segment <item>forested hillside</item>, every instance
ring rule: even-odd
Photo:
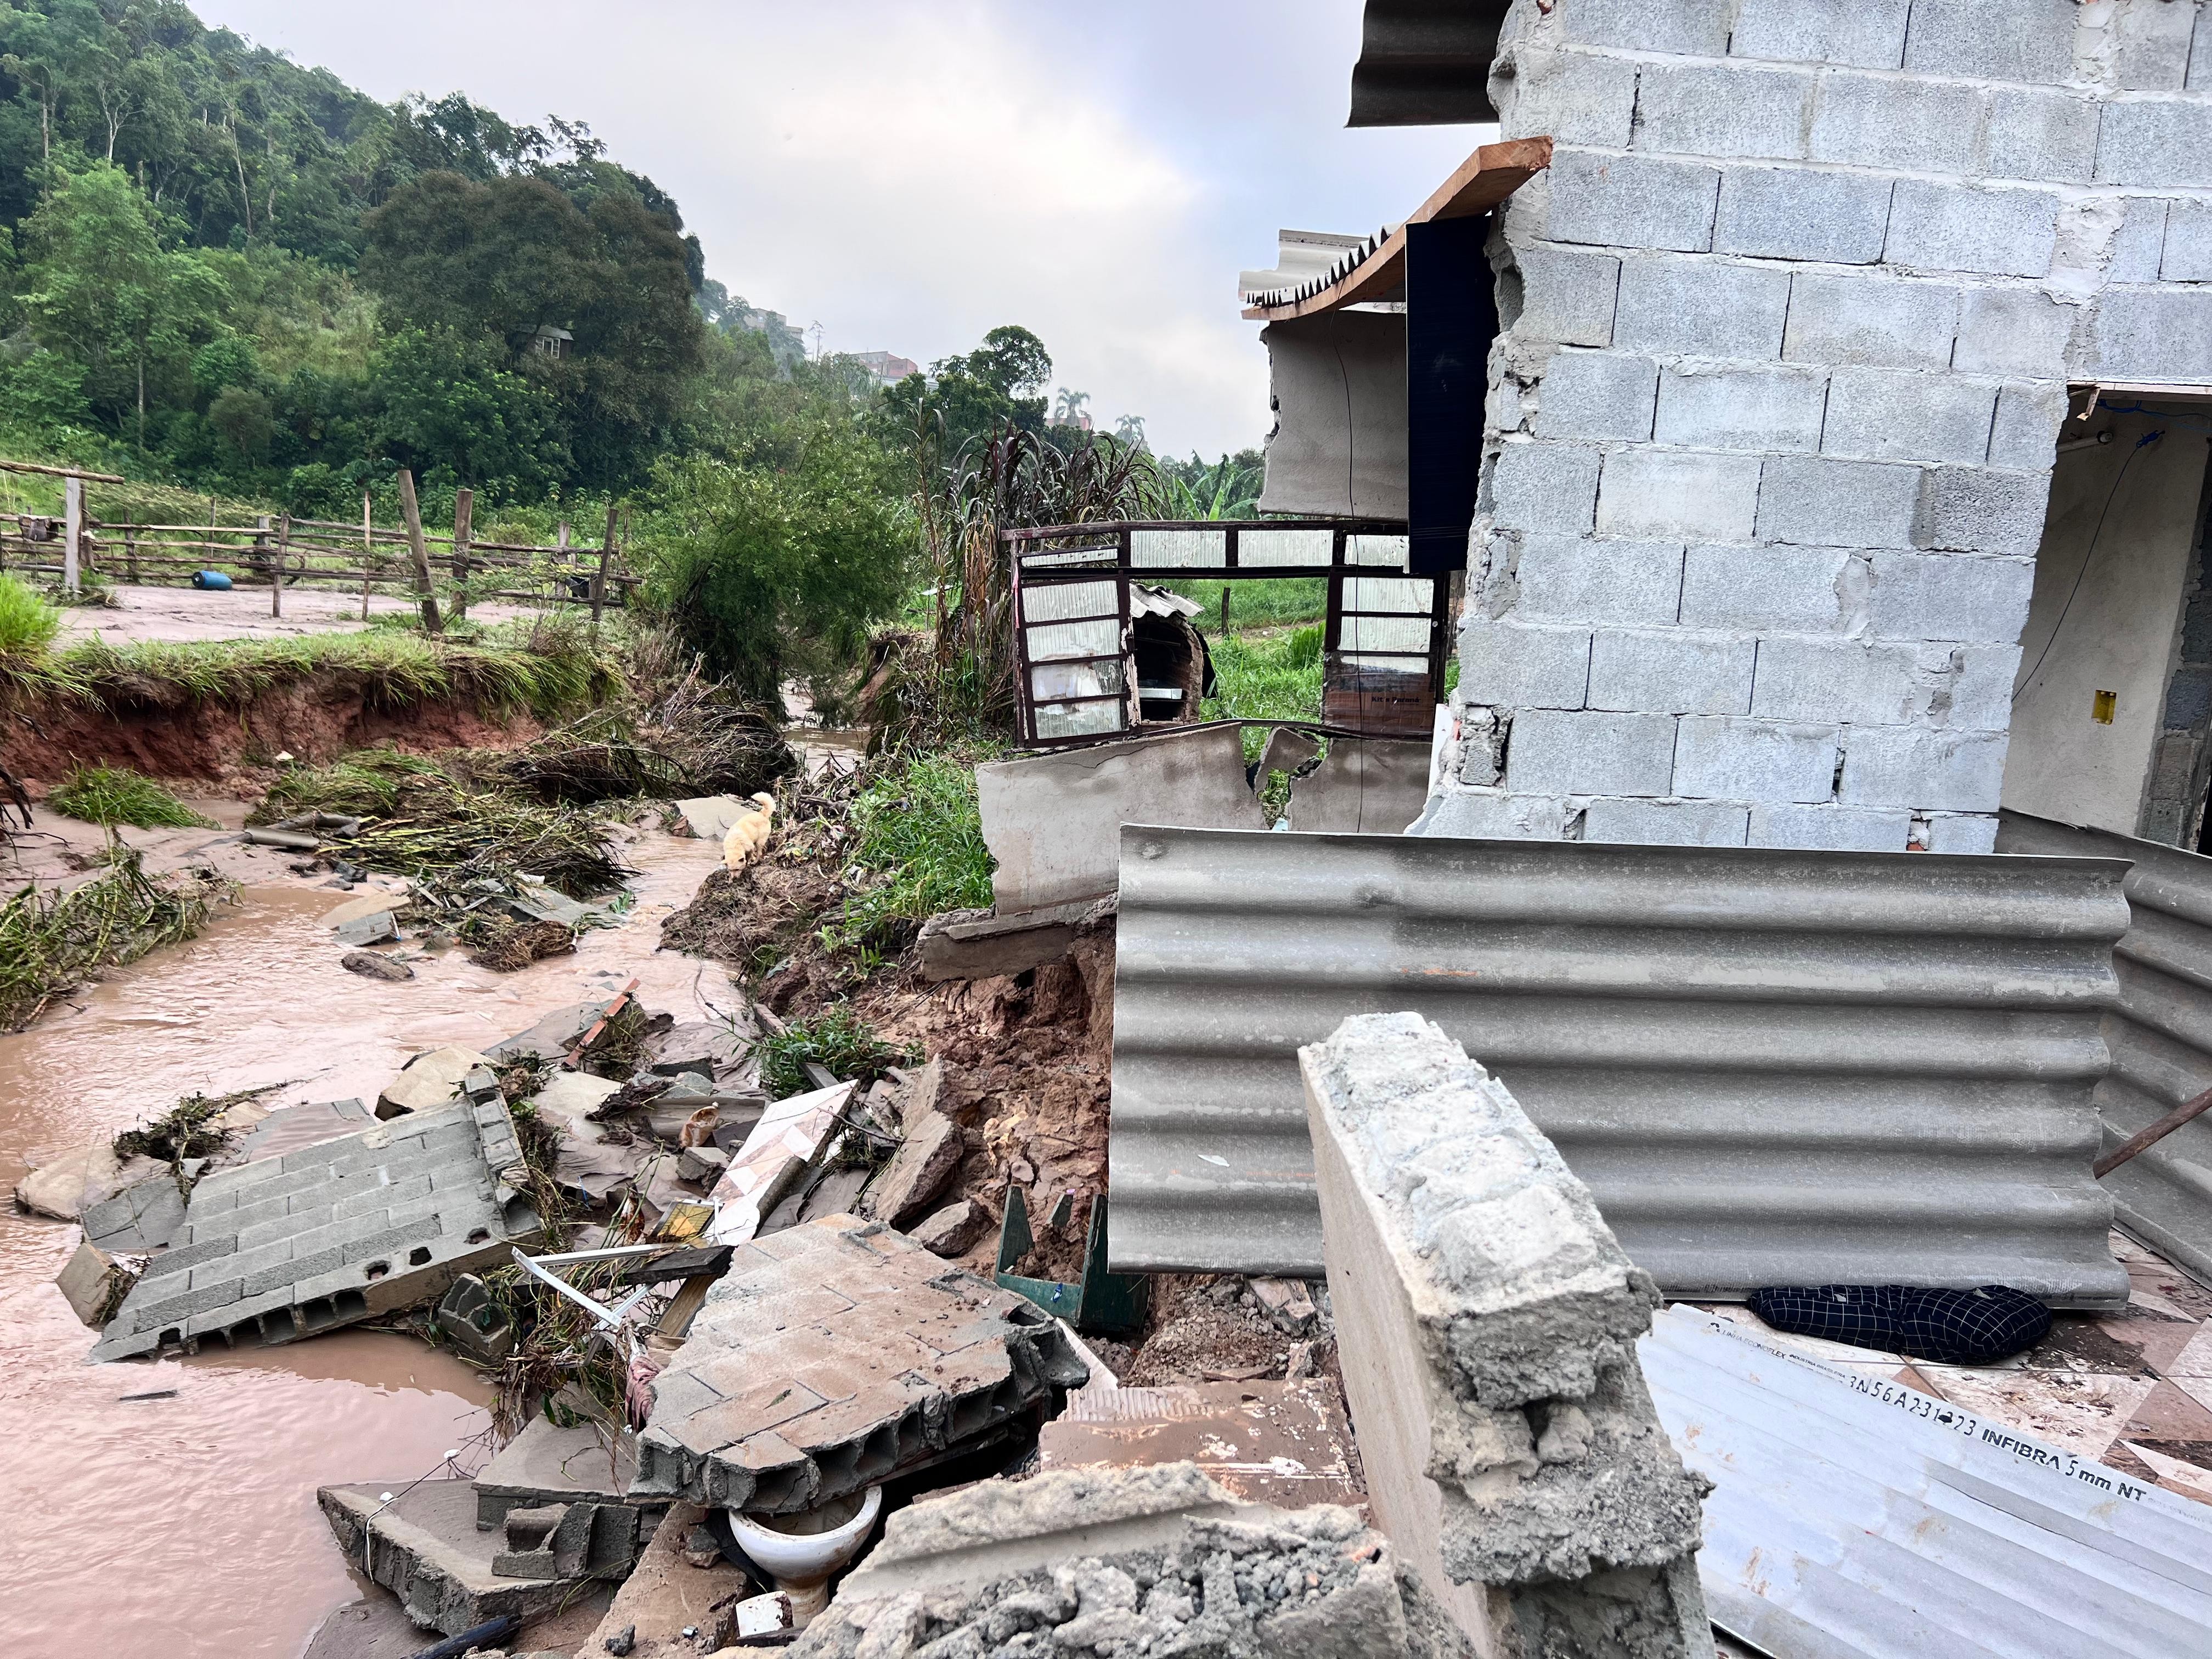
[[[800,337],[779,315],[756,311],[707,277],[701,249],[667,191],[611,159],[582,123],[514,124],[456,94],[389,106],[200,21],[178,0],[23,0],[0,6],[0,437],[114,465],[136,476],[264,497],[302,512],[337,512],[401,466],[508,501],[626,488],[669,452],[744,448],[747,428],[802,360]]]

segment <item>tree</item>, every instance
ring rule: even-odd
[[[1063,387],[1058,391],[1054,410],[1054,423],[1062,426],[1087,427],[1088,417],[1084,410],[1090,400],[1089,394]]]
[[[893,434],[911,434],[919,418],[942,420],[949,452],[953,453],[1007,427],[1036,434],[1046,426],[1047,401],[1042,393],[1052,375],[1052,361],[1042,341],[1026,328],[1004,325],[988,332],[977,350],[934,362],[928,376],[912,374],[884,392],[885,425]]]
[[[571,461],[562,439],[560,413],[550,389],[511,368],[504,347],[446,329],[402,331],[378,355],[372,375],[382,404],[375,425],[375,444],[386,459],[414,471],[427,482],[469,485],[495,500],[538,497],[564,477]]]
[[[1126,414],[1117,420],[1115,434],[1117,439],[1132,448],[1146,449],[1144,416],[1132,414]]]

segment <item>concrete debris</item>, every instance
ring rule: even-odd
[[[766,1109],[713,1189],[712,1197],[720,1208],[708,1235],[717,1243],[740,1243],[756,1236],[764,1218],[812,1164],[853,1094],[853,1085],[848,1082],[776,1102]]]
[[[112,1256],[88,1240],[80,1243],[55,1281],[71,1309],[87,1327],[96,1329],[104,1325],[108,1310],[115,1297],[118,1273],[128,1272],[120,1268]]]
[[[936,1106],[943,1087],[944,1068],[941,1060],[933,1060],[913,1076],[897,1106],[902,1141],[889,1163],[872,1182],[864,1207],[866,1213],[902,1228],[922,1215],[951,1180],[969,1150],[961,1127]]]
[[[154,1173],[103,1201],[88,1206],[80,1217],[87,1240],[111,1255],[141,1254],[164,1250],[173,1243],[185,1221],[188,1188],[204,1166],[204,1159],[185,1159],[176,1170],[151,1159],[136,1160],[149,1165]]]
[[[963,909],[931,917],[922,927],[917,943],[924,981],[978,980],[1022,973],[1066,956],[1073,946],[1081,923],[1101,901],[1080,897],[1069,902],[1002,915],[989,909]]]
[[[721,842],[733,823],[754,810],[755,803],[728,793],[680,800],[673,804],[692,836],[703,841]]]
[[[520,1059],[552,1062],[563,1059],[606,1012],[613,999],[568,1006],[547,1015],[526,1030],[493,1045],[487,1052],[494,1064],[503,1065]]]
[[[940,1257],[955,1258],[963,1255],[987,1237],[995,1222],[988,1210],[971,1200],[964,1199],[938,1210],[907,1231],[908,1237]]]
[[[398,931],[394,913],[388,904],[385,908],[356,917],[337,926],[334,930],[339,943],[358,949],[398,939]]]
[[[151,1158],[119,1158],[109,1140],[62,1153],[31,1169],[14,1187],[15,1201],[24,1210],[57,1220],[78,1221],[87,1206],[103,1202],[127,1188],[165,1172],[167,1166]]]
[[[708,1521],[707,1510],[692,1503],[678,1502],[671,1506],[599,1626],[576,1650],[586,1659],[605,1654],[619,1659],[692,1659],[726,1645],[736,1635],[736,1607],[749,1598],[753,1587],[743,1570],[724,1559],[702,1570],[684,1560],[684,1547],[691,1530]]]
[[[1656,1293],[1622,1251],[1587,1191],[1504,1089],[1435,1025],[1407,1012],[1349,1018],[1325,1042],[1300,1050],[1322,1206],[1331,1305],[1374,1513],[1412,1568],[1486,1649],[1518,1656],[1577,1651],[1592,1630],[1614,1630],[1623,1659],[1711,1654],[1711,1636],[1692,1564],[1699,1540],[1701,1483],[1686,1472],[1661,1428],[1632,1344],[1649,1328]]]
[[[440,1330],[462,1351],[482,1365],[495,1366],[502,1364],[514,1350],[516,1334],[512,1322],[477,1276],[465,1273],[457,1278],[438,1306],[434,1320]]]
[[[1303,1336],[1313,1329],[1320,1320],[1320,1312],[1304,1281],[1256,1277],[1247,1283],[1257,1305],[1280,1330],[1293,1336]]]
[[[478,1529],[474,1491],[467,1480],[447,1480],[406,1483],[328,1486],[319,1489],[316,1498],[350,1568],[398,1595],[412,1621],[451,1637],[506,1614],[526,1620],[563,1606],[577,1588],[573,1582],[550,1574],[537,1577],[502,1575],[494,1570],[508,1541],[504,1531]]]
[[[476,1526],[486,1531],[501,1526],[510,1509],[574,1504],[622,1502],[635,1474],[635,1436],[588,1422],[562,1428],[541,1415],[535,1418],[487,1464],[471,1482],[477,1496]],[[647,1518],[647,1533],[665,1506],[650,1504],[641,1506]]]
[[[635,1562],[638,1547],[639,1510],[623,1504],[573,1503],[509,1508],[498,1529],[502,1547],[493,1557],[491,1572],[500,1577],[568,1579],[626,1577]]]
[[[410,965],[367,950],[354,950],[347,952],[341,957],[341,966],[347,970],[365,977],[394,982],[415,979],[415,969]]]
[[[339,903],[323,916],[321,924],[337,931],[362,920],[394,914],[405,902],[404,896],[390,892],[378,891],[361,895]]]
[[[1068,1653],[1210,1655],[1227,1659],[1469,1659],[1477,1651],[1400,1568],[1392,1543],[1345,1508],[1319,1507],[1294,1511],[1239,1504],[1193,1464],[1127,1470],[1046,1472],[1022,1483],[987,1482],[916,1504],[889,1517],[883,1539],[791,1650],[797,1659],[988,1659]]]
[[[1039,1462],[1046,1469],[1134,1467],[1190,1462],[1238,1499],[1296,1509],[1318,1504],[1358,1505],[1366,1500],[1342,1404],[1333,1382],[1310,1378],[1297,1383],[1256,1382],[1183,1385],[1154,1389],[1088,1387],[1070,1395],[1066,1411],[1040,1431]]]
[[[623,1087],[618,1082],[583,1073],[557,1072],[546,1081],[531,1103],[541,1121],[555,1129],[560,1139],[554,1178],[562,1188],[580,1193],[593,1204],[601,1203],[640,1174],[641,1152],[625,1138],[617,1137],[590,1115]]]
[[[726,1024],[701,1021],[678,1023],[653,1043],[652,1073],[672,1076],[689,1072],[702,1073],[715,1085],[750,1082],[756,1067],[750,1065],[755,1038]]]
[[[494,1086],[435,1111],[415,1114],[297,1152],[206,1174],[191,1190],[173,1246],[155,1255],[93,1351],[94,1359],[112,1359],[221,1335],[229,1343],[285,1342],[437,1298],[460,1273],[505,1261],[512,1244],[535,1239],[543,1223],[506,1175],[521,1158],[511,1117]]]
[[[472,1072],[490,1067],[493,1062],[485,1055],[465,1047],[449,1046],[419,1053],[408,1061],[377,1098],[376,1115],[386,1119],[405,1112],[431,1109],[459,1097],[463,1079]]]
[[[634,1497],[680,1497],[763,1515],[800,1511],[927,1465],[984,1438],[1045,1404],[1053,1389],[1079,1386],[1086,1376],[1053,1321],[1024,1301],[943,1261],[899,1234],[848,1215],[805,1224],[741,1246],[726,1275],[709,1289],[684,1342],[652,1383],[653,1406],[641,1443]]]

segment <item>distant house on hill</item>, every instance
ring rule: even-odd
[[[895,386],[908,376],[921,372],[919,363],[892,353],[883,351],[855,353],[853,359],[860,365],[882,386],[887,387]]]
[[[520,331],[515,337],[522,350],[556,360],[568,358],[573,351],[574,337],[568,330],[542,323],[533,330]]]

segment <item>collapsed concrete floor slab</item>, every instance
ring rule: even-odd
[[[165,1250],[155,1255],[108,1325],[91,1356],[98,1361],[121,1358],[221,1336],[234,1344],[286,1342],[433,1299],[462,1273],[505,1260],[512,1244],[536,1237],[542,1219],[507,1176],[521,1162],[514,1123],[488,1073],[476,1074],[483,1083],[452,1106],[403,1117],[278,1157],[210,1172],[192,1188]]]
[[[726,1275],[709,1291],[684,1343],[653,1383],[653,1404],[640,1443],[634,1498],[676,1498],[765,1514],[794,1513],[930,1464],[1042,1407],[1054,1389],[1079,1387],[1089,1375],[1052,1316],[878,1224],[835,1215],[740,1245]]]
[[[1470,1659],[1478,1651],[1401,1565],[1390,1542],[1347,1509],[1323,1505],[1292,1511],[1239,1503],[1190,1463],[1123,1470],[1047,1472],[1024,1482],[988,1482],[917,1504],[889,1517],[883,1539],[790,1651],[810,1659],[929,1653],[933,1659],[975,1659],[1067,1653],[1202,1654],[1224,1659]]]
[[[1626,1659],[1711,1656],[1713,1642],[1694,1568],[1702,1493],[1662,1429],[1632,1345],[1650,1328],[1657,1294],[1607,1229],[1589,1193],[1504,1090],[1435,1024],[1407,1013],[1356,1017],[1301,1054],[1342,1369],[1375,1516],[1409,1565],[1486,1650],[1515,1659],[1583,1654]]]

